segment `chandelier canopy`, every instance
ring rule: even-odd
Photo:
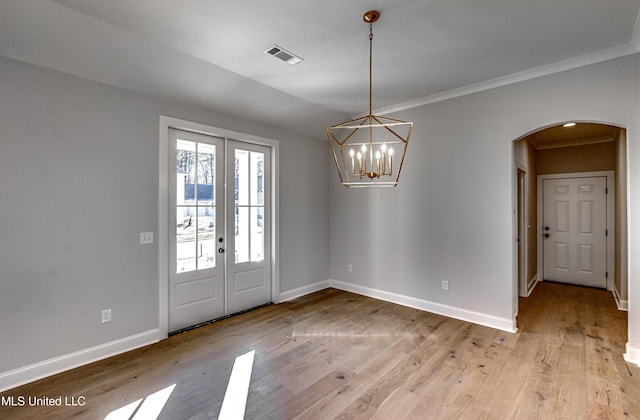
[[[398,183],[409,140],[413,127],[413,123],[382,116],[373,115],[372,106],[372,79],[373,25],[380,17],[380,12],[373,10],[364,13],[363,19],[369,26],[369,111],[367,115],[326,128],[331,149],[339,174],[340,182],[347,187],[395,187]]]

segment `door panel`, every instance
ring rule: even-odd
[[[565,272],[569,270],[569,244],[565,243],[557,242],[554,244],[555,248],[555,263],[553,267],[555,271],[556,270],[564,271]]]
[[[588,178],[576,178],[543,180],[543,236],[544,279],[588,286],[606,288],[606,177],[592,177]]]
[[[176,297],[175,299],[177,308],[192,304],[201,302],[207,300],[211,300],[216,298],[215,282],[214,278],[207,278],[203,279],[196,279],[176,284]]]
[[[170,141],[174,148],[170,155],[173,162],[170,166],[171,183],[176,187],[170,189],[170,218],[175,234],[170,240],[169,295],[169,331],[173,331],[213,319],[224,315],[224,263],[222,255],[217,252],[217,238],[223,237],[224,215],[223,198],[223,159],[224,139],[171,129],[169,135]]]
[[[233,141],[227,141],[227,180],[233,180],[234,189],[227,189],[227,227],[233,227],[233,234],[228,235],[227,251],[230,256],[227,260],[227,313],[233,313],[270,302],[271,298],[271,255],[270,242],[271,221],[270,208],[271,187],[270,148]]]
[[[257,269],[241,271],[235,273],[235,278],[233,283],[235,287],[233,291],[237,293],[249,291],[257,288],[261,288],[265,286],[265,272],[264,268],[259,268]]]

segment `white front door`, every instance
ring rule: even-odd
[[[169,332],[174,331],[267,303],[271,301],[270,230],[269,218],[270,148],[232,141],[217,137],[170,129],[169,136],[171,151],[169,201],[170,234],[169,249]]]
[[[606,288],[606,177],[551,179],[543,180],[543,238],[544,280],[548,280],[594,287]]]

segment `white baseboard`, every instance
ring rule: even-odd
[[[160,338],[158,329],[154,329],[148,331],[82,350],[40,362],[10,371],[0,373],[0,392],[49,376],[84,365],[129,351],[133,350],[140,347],[158,342]]]
[[[412,297],[393,293],[371,288],[335,280],[330,280],[331,287],[382,300],[402,305],[457,319],[513,333],[517,331],[515,320],[507,319],[446,305]]]
[[[10,371],[0,373],[0,392],[49,376],[154,343],[161,340],[159,329],[154,329],[148,331],[44,361]],[[416,298],[335,280],[325,280],[281,293],[279,302],[284,302],[331,287],[390,302],[465,321],[482,325],[509,332],[517,332],[515,320],[507,319],[454,307]],[[637,351],[635,360],[640,361],[640,351]]]
[[[284,302],[322,290],[331,287],[331,280],[326,280],[318,282],[305,286],[288,291],[280,293],[280,298],[279,302]]]
[[[640,367],[640,349],[636,348],[632,348],[628,342],[626,344],[626,350],[623,356],[625,361],[635,364]]]
[[[624,311],[628,311],[628,301],[626,300],[621,299],[620,293],[619,292],[615,286],[615,283],[612,290],[612,291],[618,310]]]

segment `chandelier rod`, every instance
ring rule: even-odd
[[[370,58],[369,63],[369,112],[368,119],[371,124],[372,121],[373,110],[372,105],[372,80],[373,42],[373,23],[377,22],[380,16],[379,12],[375,10],[370,10],[363,15],[363,20],[369,24],[370,31],[369,36],[369,54]],[[371,169],[369,176],[373,177],[374,173],[373,164],[374,160],[373,141],[373,127],[369,126],[369,131],[369,165]]]
[[[370,30],[369,39],[369,54],[370,58],[369,63],[369,116],[373,115],[372,110],[372,59],[373,51],[372,47],[373,39],[373,23],[377,22],[380,16],[380,12],[376,10],[368,10],[363,16],[363,20],[367,23],[369,23]]]
[[[370,25],[369,43],[370,51],[369,82],[369,115],[372,115],[372,53],[373,31],[373,22],[370,22],[369,27]]]

